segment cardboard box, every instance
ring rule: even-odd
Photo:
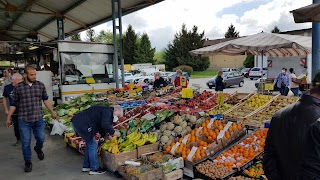
[[[176,170],[164,175],[164,180],[173,180],[182,179],[183,177],[183,171],[182,169],[178,169]]]
[[[171,159],[167,162],[162,164],[161,166],[162,166],[163,173],[169,173],[174,170],[181,169],[184,167],[184,161],[182,157],[178,157],[180,158]]]
[[[137,150],[135,150],[128,152],[124,152],[116,154],[114,154],[107,152],[103,150],[101,152],[101,159],[103,166],[111,171],[118,171],[118,168],[122,165],[123,165],[125,161],[135,159],[137,158]]]
[[[124,179],[129,180],[160,180],[164,178],[163,173],[161,168],[157,168],[153,170],[149,171],[146,172],[138,175],[128,176],[130,175],[126,174],[123,167],[120,167],[119,170],[119,174],[123,176]]]
[[[142,146],[137,148],[137,158],[140,158],[142,154],[150,153],[151,152],[158,151],[159,142],[155,142],[157,143]]]
[[[307,83],[307,79],[308,78],[304,77],[300,79],[296,79],[296,81],[295,82],[299,84],[309,84]]]

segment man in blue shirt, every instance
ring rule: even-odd
[[[286,96],[289,90],[289,77],[287,73],[287,69],[285,68],[283,68],[281,74],[280,72],[274,82],[275,86],[276,84],[279,90],[281,95]]]
[[[13,103],[12,95],[13,97],[13,91],[14,87],[18,85],[22,80],[23,78],[21,74],[17,73],[16,73],[11,76],[12,83],[10,84],[5,86],[4,88],[3,95],[6,98],[3,98],[3,103],[6,114],[10,113],[9,112],[9,107],[7,106]],[[15,144],[16,146],[19,145],[20,141],[20,136],[18,122],[18,107],[13,114],[12,117],[13,122],[14,126],[14,132],[17,140]],[[8,101],[10,102],[7,102]]]
[[[99,163],[97,153],[98,144],[94,137],[95,137],[96,133],[100,132],[100,134],[104,134],[105,132],[109,134],[109,139],[111,136],[115,136],[120,137],[120,132],[115,132],[112,125],[114,117],[114,107],[98,106],[93,106],[75,115],[72,119],[72,124],[75,131],[78,134],[83,138],[86,143],[86,146],[82,171],[83,172],[89,172],[90,175],[98,174],[102,174],[107,172],[100,167],[99,168]]]

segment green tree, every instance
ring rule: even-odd
[[[134,59],[135,57],[135,62],[142,63],[154,63],[153,58],[154,58],[155,48],[153,48],[151,47],[151,43],[147,34],[145,33],[143,33],[137,44],[137,50],[136,48]]]
[[[129,25],[124,36],[123,41],[123,50],[124,60],[125,64],[133,64],[137,63],[135,61],[134,55],[135,57],[135,51],[137,47],[137,36],[131,25]]]
[[[239,31],[238,33],[235,29],[235,27],[232,23],[228,28],[227,32],[225,34],[225,38],[239,37]]]
[[[280,33],[281,32],[279,28],[276,26],[275,26],[273,30],[272,29],[271,33]]]
[[[165,55],[165,50],[160,50],[162,51],[156,51],[154,55],[154,59],[153,57],[154,61],[154,63],[157,64],[164,64],[165,62],[165,57],[164,59]]]
[[[210,63],[207,57],[192,56],[190,53],[191,50],[202,48],[205,41],[204,32],[203,30],[203,32],[199,34],[198,32],[198,28],[197,26],[193,26],[192,30],[188,31],[185,24],[183,24],[180,32],[176,33],[174,36],[174,40],[168,44],[166,49],[165,50],[165,63],[168,70],[171,70],[176,67],[182,65],[187,65],[193,67],[193,69],[197,71],[201,71],[206,69],[208,68]]]
[[[88,42],[95,42],[95,30],[91,29],[88,29],[86,32],[86,36],[85,40]]]
[[[247,68],[252,68],[254,65],[254,55],[250,54],[248,54],[244,62],[243,61],[243,66]]]
[[[95,40],[93,41],[98,42],[104,43],[111,44],[113,43],[113,33],[110,31],[101,30],[98,35],[94,37]],[[119,38],[119,36],[117,33],[117,37]]]
[[[82,41],[81,37],[79,33],[75,34],[74,34],[70,36],[70,40],[73,41]]]

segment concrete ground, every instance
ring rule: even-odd
[[[46,139],[43,150],[46,158],[42,161],[38,159],[34,151],[32,150],[32,156],[33,170],[31,173],[24,173],[24,163],[22,153],[21,146],[13,146],[15,139],[13,128],[14,127],[8,128],[5,127],[5,116],[2,103],[0,103],[0,167],[2,168],[0,174],[0,180],[8,179],[9,180],[24,180],[28,179],[37,180],[55,180],[59,179],[61,180],[65,179],[72,180],[85,180],[89,179],[96,180],[100,179],[109,180],[113,180],[118,179],[113,173],[109,172],[105,174],[101,175],[88,175],[88,173],[83,173],[81,172],[83,156],[70,147],[66,147],[66,144],[61,136],[50,136],[48,131],[47,134]],[[35,141],[33,138],[32,143],[32,149],[35,145]]]

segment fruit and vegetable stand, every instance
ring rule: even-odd
[[[263,170],[260,162],[268,129],[264,128],[264,124],[270,121],[274,113],[280,109],[299,100],[292,97],[262,95],[257,93],[241,94],[236,92],[231,94],[223,93],[216,93],[204,91],[199,94],[194,94],[194,98],[186,99],[181,98],[181,90],[173,87],[168,87],[157,92],[148,91],[131,87],[120,89],[112,89],[104,94],[88,94],[75,98],[68,104],[63,104],[55,108],[61,122],[68,127],[64,135],[65,142],[83,154],[85,147],[85,142],[75,134],[70,121],[73,115],[93,105],[115,106],[120,107],[122,117],[113,124],[115,129],[121,133],[121,137],[102,141],[101,148],[96,152],[100,155],[102,165],[112,171],[117,171],[126,179],[181,179],[185,175],[193,178],[216,179],[263,179]],[[52,124],[48,111],[44,117],[48,125]],[[101,137],[97,133],[96,140],[101,142]],[[248,130],[249,125],[251,130]]]

